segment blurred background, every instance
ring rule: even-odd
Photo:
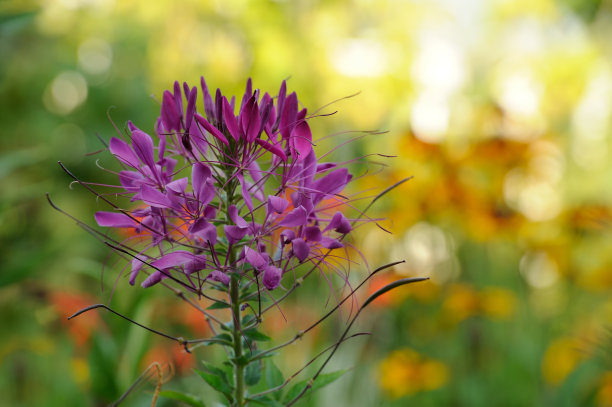
[[[196,85],[203,74],[211,88],[219,87],[227,94],[241,94],[249,76],[256,87],[275,94],[283,78],[310,111],[356,92],[362,93],[324,109],[333,116],[311,120],[316,138],[343,131],[389,130],[347,145],[335,155],[342,158],[373,153],[392,155],[355,184],[352,191],[379,190],[411,175],[415,177],[379,201],[372,215],[388,218],[383,224],[392,234],[368,226],[354,239],[372,267],[403,258],[407,263],[371,281],[370,292],[390,281],[407,276],[430,276],[431,281],[405,287],[376,301],[356,328],[374,335],[349,342],[330,368],[351,369],[337,383],[303,402],[312,406],[612,406],[612,202],[610,144],[612,99],[612,3],[605,0],[260,1],[228,0],[143,1],[91,0],[0,1],[0,186],[0,393],[5,406],[102,406],[117,399],[153,361],[174,366],[172,379],[163,388],[189,391],[208,401],[215,400],[206,384],[189,376],[201,359],[216,359],[208,349],[194,356],[185,354],[178,345],[146,333],[109,314],[92,312],[69,323],[64,318],[85,305],[111,300],[112,307],[137,320],[176,335],[191,337],[210,335],[199,317],[167,295],[131,287],[117,276],[124,266],[106,247],[48,205],[45,193],[70,214],[92,224],[94,211],[104,207],[58,168],[59,159],[82,179],[115,182],[100,167],[113,162],[107,151],[93,156],[114,133],[112,121],[122,128],[128,119],[152,133],[161,94],[176,79]],[[286,304],[287,323],[278,314],[266,322],[273,338],[290,338],[297,330],[296,321],[314,320],[312,301],[317,283]],[[339,332],[330,323],[274,359],[286,376]],[[125,406],[149,405],[156,381],[151,379],[126,399]],[[319,151],[349,139],[347,135],[320,143]],[[355,269],[356,281],[367,272]],[[160,398],[158,405],[174,405]]]

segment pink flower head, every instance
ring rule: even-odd
[[[132,285],[143,272],[147,274],[141,285],[148,288],[168,279],[198,293],[206,282],[228,284],[232,270],[250,279],[259,278],[267,290],[278,288],[283,276],[303,262],[312,261],[320,267],[327,263],[323,261],[331,250],[342,247],[341,237],[352,230],[351,223],[340,210],[347,202],[340,193],[352,178],[347,169],[338,163],[319,162],[313,149],[312,134],[306,109],[300,109],[296,92],[288,93],[284,80],[276,97],[254,90],[250,78],[238,107],[235,97],[227,98],[218,90],[212,95],[203,77],[200,84],[204,111],[197,110],[198,88],[176,82],[171,90],[163,91],[160,115],[155,126],[156,140],[129,122],[130,142],[114,137],[110,140],[110,151],[124,168],[119,173],[120,189],[139,207],[131,211],[97,212],[95,218],[100,226],[131,231],[132,235],[124,244],[133,245],[135,252],[130,279]]]

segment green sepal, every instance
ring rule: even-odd
[[[314,381],[312,386],[309,392],[311,393],[333,382],[339,378],[347,372],[347,370],[341,370],[333,372],[319,375]],[[301,393],[301,392],[308,384],[310,380],[304,380],[297,383],[289,390],[284,398],[284,403],[288,403]]]
[[[206,407],[204,403],[198,398],[192,395],[182,393],[175,391],[166,390],[159,393],[162,397],[164,397],[175,400],[180,401],[190,406],[195,407]]]

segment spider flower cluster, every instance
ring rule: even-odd
[[[276,97],[253,89],[250,78],[239,106],[233,96],[229,101],[218,89],[213,98],[205,81],[200,78],[204,112],[197,111],[198,88],[175,82],[173,90],[164,92],[154,138],[128,121],[129,141],[113,137],[108,147],[124,168],[118,175],[120,187],[137,209],[96,212],[95,218],[99,226],[134,230],[132,250],[137,247],[131,263],[130,284],[141,281],[142,287],[150,287],[169,277],[191,292],[201,293],[205,283],[228,285],[232,273],[256,277],[268,291],[278,288],[283,276],[302,263],[311,262],[318,266],[328,264],[329,251],[343,247],[342,237],[351,231],[351,223],[341,211],[347,200],[340,193],[351,179],[351,174],[341,164],[318,161],[314,152],[307,108],[300,109],[296,92],[288,94],[284,80]]]

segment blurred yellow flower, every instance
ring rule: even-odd
[[[542,363],[542,374],[544,379],[548,384],[555,385],[561,384],[572,371],[573,371],[584,356],[580,349],[580,342],[575,338],[567,337],[563,337],[555,340],[550,344],[545,353]]]
[[[514,313],[516,305],[516,299],[515,295],[512,291],[498,287],[487,287],[480,292],[480,309],[483,314],[491,318],[502,319],[506,319],[512,316]]]
[[[470,285],[459,283],[450,287],[448,294],[443,303],[443,308],[451,321],[458,322],[475,315],[480,315],[494,319],[506,319],[510,317],[514,314],[517,300],[515,294],[510,290],[495,286],[486,287],[479,291]]]
[[[90,370],[88,361],[84,358],[78,357],[74,357],[71,361],[70,369],[75,382],[84,387],[88,387],[90,382]]]
[[[408,395],[411,395],[420,391],[428,391],[437,389],[443,386],[448,380],[449,374],[447,366],[439,361],[427,358],[409,348],[405,348],[392,352],[379,366],[379,384],[381,388],[393,398],[397,398]]]

